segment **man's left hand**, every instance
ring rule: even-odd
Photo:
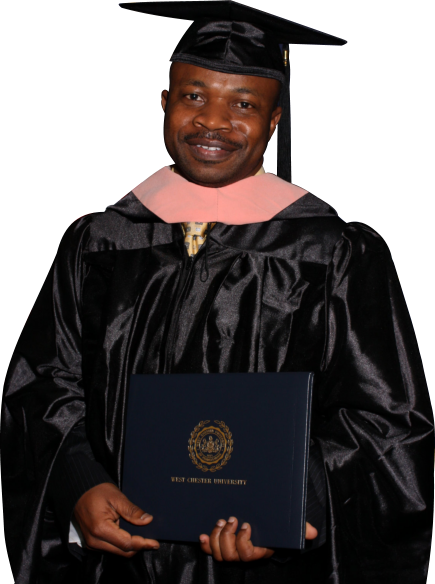
[[[216,561],[251,561],[267,558],[273,555],[274,550],[267,548],[254,546],[251,541],[251,526],[247,523],[243,523],[237,535],[236,533],[238,522],[235,517],[231,517],[226,521],[222,519],[218,521],[210,536],[204,534],[200,535],[201,549],[206,553],[213,556]],[[306,539],[314,539],[318,534],[317,529],[307,522],[306,527]]]

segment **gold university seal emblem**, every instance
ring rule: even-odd
[[[189,456],[196,467],[204,472],[214,472],[221,469],[225,465],[231,457],[233,449],[233,441],[231,432],[224,422],[215,420],[212,424],[209,419],[200,422],[194,429],[190,436],[188,446]]]

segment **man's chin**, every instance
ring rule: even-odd
[[[216,188],[226,186],[243,178],[240,168],[228,168],[224,161],[200,161],[194,160],[191,164],[180,163],[175,164],[177,171],[188,180],[202,186],[211,187]]]
[[[189,174],[182,173],[189,181],[197,184],[201,186],[212,188],[221,188],[238,181],[242,177],[232,176],[228,176],[219,172],[219,168],[215,166],[214,170],[209,172],[195,173],[190,172]]]

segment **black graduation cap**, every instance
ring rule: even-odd
[[[283,109],[282,117],[278,125],[278,162],[277,175],[287,181],[291,182],[290,92],[289,44],[344,45],[347,41],[250,7],[231,0],[195,0],[190,1],[140,2],[119,4],[123,8],[149,14],[193,21],[177,46],[171,58],[171,62],[184,62],[220,72],[268,77],[279,80],[282,84],[280,104]]]

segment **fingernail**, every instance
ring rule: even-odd
[[[219,520],[218,520],[216,525],[220,527],[224,526],[226,522],[224,522],[226,521],[221,519]]]
[[[151,548],[154,550],[158,550],[160,546],[155,546]]]
[[[201,542],[201,543],[205,543],[206,539],[207,538],[203,535],[202,534],[199,538]]]
[[[233,522],[237,519],[235,517],[231,517],[228,519],[228,523],[235,523]]]
[[[247,523],[243,523],[240,529],[244,530],[248,528],[248,524]]]
[[[145,513],[141,516],[140,520],[144,520],[150,517],[150,514],[149,513]]]

